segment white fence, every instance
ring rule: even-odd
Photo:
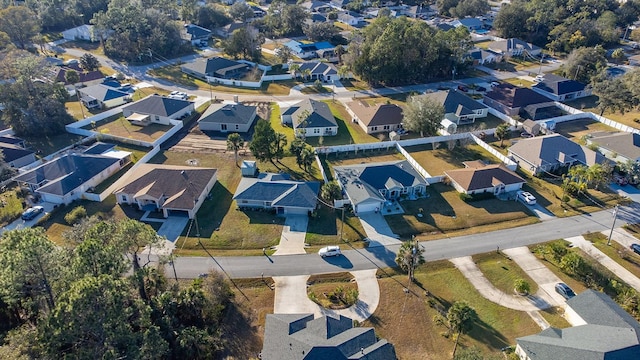
[[[407,160],[416,171],[424,178],[426,179],[432,177],[404,148],[400,145],[401,144],[396,143],[396,147],[398,150]]]
[[[488,108],[488,113],[489,113],[497,117],[507,123],[513,127],[517,128],[520,125],[519,122],[507,115],[493,108],[489,107]]]
[[[279,74],[277,75],[265,75],[262,77],[262,81],[275,81],[288,80],[293,79],[293,75],[291,74]]]
[[[262,80],[255,82],[250,81],[246,81],[227,79],[223,79],[214,77],[206,76],[207,82],[214,84],[220,84],[233,86],[253,88],[260,88],[262,85]],[[264,77],[264,71],[263,74]]]
[[[470,133],[471,138],[473,139],[476,144],[480,146],[487,151],[497,158],[506,165],[506,167],[513,171],[517,170],[517,163],[512,160],[495,149],[490,145],[483,141],[475,135]]]
[[[590,112],[584,112],[559,102],[556,102],[556,106],[567,112],[571,114],[580,115],[575,118],[589,118],[593,120],[598,121],[604,124],[621,131],[626,132],[640,134],[640,130],[617,122],[613,120],[607,118]],[[556,120],[555,118],[551,120]]]
[[[322,165],[322,163],[318,155],[316,155],[315,158],[316,163],[318,166],[320,170],[324,183],[328,183],[329,181],[327,176]]]

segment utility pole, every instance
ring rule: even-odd
[[[178,281],[177,274],[175,266],[173,251],[171,253],[171,258],[170,263],[172,266],[174,274],[175,280],[177,283]]]
[[[611,240],[612,234],[614,230],[615,225],[617,218],[617,214],[619,209],[619,205],[616,205],[614,209],[613,216],[613,221],[608,239],[607,245],[610,246],[611,244]]]
[[[340,237],[341,242],[343,239],[343,234],[344,222],[345,212],[344,205],[343,203],[341,208],[342,210],[341,220]]]

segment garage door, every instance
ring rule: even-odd
[[[303,208],[285,208],[284,212],[287,214],[292,214],[306,215],[308,214],[308,210]]]
[[[368,203],[362,203],[357,205],[356,208],[356,213],[373,212],[377,209],[379,210],[381,206],[381,203],[377,202],[370,202]]]
[[[171,209],[167,211],[169,216],[190,217],[188,211],[184,210],[171,210]]]

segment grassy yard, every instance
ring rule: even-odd
[[[474,46],[479,48],[482,49],[488,49],[489,45],[492,42],[489,40],[485,41],[476,42],[475,41]]]
[[[406,275],[388,272],[379,280],[381,295],[379,306],[373,315],[362,325],[376,327],[376,334],[394,344],[399,359],[450,359],[454,344],[453,338],[445,338],[446,328],[435,323],[434,318],[440,311],[445,312],[456,301],[464,300],[477,312],[479,319],[468,332],[460,338],[459,349],[473,346],[477,347],[486,355],[502,356],[499,350],[506,346],[515,344],[515,338],[540,332],[539,327],[524,313],[502,307],[485,299],[477,291],[451,263],[444,261],[425,264],[416,270],[416,279],[423,289],[415,285],[409,286],[413,292],[406,293],[402,290],[407,282]],[[430,296],[424,296],[424,290],[429,290]]]
[[[345,299],[340,300],[335,298],[331,299],[331,293],[336,292],[341,289],[346,293],[358,289],[357,283],[353,281],[354,276],[347,272],[338,273],[317,275],[312,275],[307,282],[309,285],[307,288],[307,293],[311,300],[325,308],[334,309],[342,309],[351,306],[358,299],[354,299],[350,302],[346,302]]]
[[[69,100],[65,103],[65,107],[68,113],[77,120],[81,120],[87,117],[89,117],[104,111],[100,109],[93,109],[89,110],[82,104],[78,101],[76,96],[69,98]]]
[[[473,256],[474,261],[487,279],[497,288],[507,294],[514,294],[514,282],[518,279],[523,279],[529,283],[531,287],[530,294],[535,294],[538,290],[537,283],[530,278],[524,270],[516,263],[501,253],[493,252]]]
[[[4,192],[0,194],[0,226],[4,226],[19,218],[23,210],[23,199],[19,195],[15,188]]]
[[[518,78],[511,78],[502,80],[504,82],[509,83],[516,86],[521,87],[531,88],[536,83]]]
[[[83,137],[79,135],[70,134],[65,132],[57,135],[41,136],[21,136],[21,138],[25,140],[27,147],[36,152],[38,157],[43,157],[53,153],[80,141]]]
[[[341,79],[340,81],[341,83],[347,90],[352,91],[368,90],[371,89],[370,85],[367,83],[358,79],[353,78],[355,79]]]
[[[636,109],[628,111],[623,114],[619,112],[613,112],[609,109],[602,114],[606,118],[613,120],[625,125],[635,128],[640,128],[640,122],[634,121],[640,119],[640,112]],[[587,97],[566,102],[564,102],[568,105],[586,112],[592,112],[600,116],[601,110],[597,106],[598,97],[594,95]]]
[[[295,139],[295,135],[294,130],[290,127],[282,124],[280,107],[277,103],[272,103],[270,107],[270,114],[269,120],[272,127],[276,132],[285,134],[287,137],[287,143],[290,145],[293,140]]]
[[[360,222],[359,218],[345,211],[344,226],[342,223],[342,211],[329,209],[328,207],[321,205],[314,216],[309,221],[305,240],[312,248],[307,252],[313,252],[318,248],[328,245],[341,244],[340,235],[341,228],[343,234],[342,238],[351,246],[358,247],[364,247],[364,242],[360,241],[367,236]]]
[[[482,160],[491,163],[499,163],[498,159],[477,145],[457,146],[450,151],[446,146],[446,144],[442,144],[440,148],[433,150],[431,144],[404,147],[418,163],[430,174],[434,176],[443,175],[445,171],[464,168],[463,161]]]
[[[315,160],[309,171],[305,171],[296,164],[296,157],[291,156],[278,160],[275,165],[270,162],[265,162],[259,161],[258,164],[260,171],[265,172],[284,172],[291,175],[292,179],[310,181],[322,181],[322,176]]]
[[[488,114],[487,117],[483,118],[476,119],[475,123],[466,125],[462,125],[458,126],[457,131],[458,133],[474,131],[478,129],[492,129],[504,123],[501,119],[491,114]]]
[[[607,245],[608,237],[601,233],[597,232],[595,233],[589,233],[582,235],[588,240],[592,242],[596,248],[597,248],[610,258],[618,263],[631,273],[640,278],[640,255],[637,254],[630,249],[622,245],[615,241],[611,241],[611,246]]]
[[[153,87],[147,87],[145,88],[138,88],[132,96],[132,101],[137,101],[142,99],[150,95],[156,94],[164,96],[171,94],[169,93],[171,92],[163,88]]]
[[[121,115],[115,115],[97,123],[89,125],[83,127],[83,129],[94,131],[101,134],[104,134],[148,142],[152,142],[159,138],[172,128],[172,126],[157,124],[152,123],[146,126],[139,126],[133,124]]]
[[[373,136],[367,134],[358,126],[350,122],[351,118],[342,104],[336,101],[328,100],[323,101],[328,104],[331,111],[338,125],[338,131],[337,135],[323,137],[323,141],[322,145],[327,146],[375,142],[379,141],[379,139]],[[306,142],[315,147],[319,146],[319,137],[307,137]]]
[[[493,199],[475,201],[467,203],[461,200],[458,193],[453,187],[438,183],[427,187],[429,198],[401,201],[406,214],[386,216],[386,219],[394,233],[406,238],[412,235],[430,235],[447,234],[463,230],[472,232],[489,231],[534,223],[539,221],[536,217],[530,214],[525,205],[518,202]],[[418,217],[419,209],[423,209],[424,217]]]
[[[597,121],[588,118],[580,119],[558,123],[554,131],[570,139],[583,145],[587,144],[583,139],[585,135],[595,132],[605,131],[610,132],[617,131],[615,129]]]

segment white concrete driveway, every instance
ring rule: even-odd
[[[40,218],[51,212],[56,204],[45,202],[41,202],[33,206],[41,206],[44,208],[44,212],[36,216],[34,219],[26,221],[19,218],[16,220],[0,229],[0,236],[4,231],[8,231],[10,230],[26,228],[35,226]]]
[[[359,216],[361,223],[369,240],[369,247],[396,245],[401,243],[396,234],[394,234],[384,218],[384,216],[379,213],[371,212],[359,214]]]
[[[277,245],[277,251],[272,255],[282,255],[305,254],[305,238],[309,219],[307,215],[287,215],[283,228],[279,245]]]

